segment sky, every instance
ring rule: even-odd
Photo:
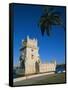
[[[22,40],[24,40],[27,36],[28,34],[31,39],[36,38],[38,41],[39,52],[40,58],[42,62],[42,63],[49,62],[53,60],[56,60],[57,64],[65,63],[65,35],[64,28],[60,26],[52,26],[52,29],[50,37],[49,37],[45,34],[43,37],[41,34],[40,27],[38,25],[41,15],[43,15],[43,6],[31,5],[14,4],[13,8],[12,9],[13,17],[12,15],[13,19],[13,33],[14,31],[13,36],[13,61],[14,65],[19,63],[20,49],[20,48],[22,45]],[[63,7],[58,7],[58,9],[56,9],[59,13],[60,11],[62,15],[60,16],[64,19],[62,20],[65,21],[65,16],[64,11],[65,13],[65,8]]]

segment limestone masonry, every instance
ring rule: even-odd
[[[23,72],[21,73],[25,75],[30,74],[42,73],[46,72],[47,73],[55,73],[56,68],[56,64],[55,60],[54,62],[42,64],[41,59],[40,61],[39,50],[38,43],[37,39],[30,39],[27,35],[27,38],[26,39],[22,41],[22,47],[20,49],[20,60],[19,64],[20,66],[20,70]]]

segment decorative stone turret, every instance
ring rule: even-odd
[[[20,59],[20,66],[25,69],[25,74],[29,74],[38,73],[39,71],[39,55],[38,51],[39,49],[37,45],[37,40],[35,39],[30,39],[28,35],[27,38],[27,39],[22,41],[22,45],[23,45],[21,49],[20,50],[21,54]]]

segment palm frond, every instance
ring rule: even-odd
[[[54,12],[55,11],[54,7],[50,6],[46,6],[45,8],[44,6],[44,13]]]
[[[45,26],[41,26],[40,29],[41,27],[41,32],[42,36],[44,36],[45,28]]]
[[[42,37],[46,31],[46,33],[49,37],[50,36],[51,26],[54,25],[63,25],[63,23],[61,17],[60,18],[61,14],[58,12],[54,11],[54,7],[47,7],[45,8],[45,12],[40,18],[39,25],[41,29]]]

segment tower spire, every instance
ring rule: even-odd
[[[27,34],[27,40],[29,40],[29,36]]]

